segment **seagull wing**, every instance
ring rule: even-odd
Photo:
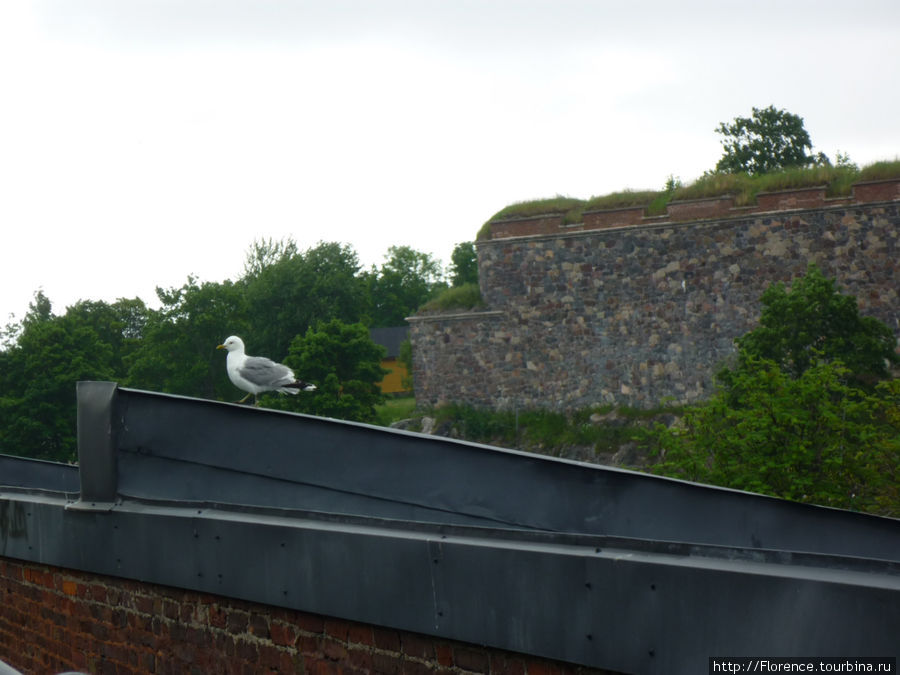
[[[238,370],[238,374],[248,382],[262,389],[276,389],[295,381],[293,371],[288,367],[282,364],[276,363],[267,358],[248,356]]]

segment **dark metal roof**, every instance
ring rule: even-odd
[[[118,388],[112,383],[79,383],[80,496],[72,494],[72,468],[7,458],[0,461],[0,503],[4,513],[0,555],[201,590],[626,672],[670,673],[703,671],[708,655],[869,655],[893,652],[900,629],[900,521],[812,506],[642,474],[353,423]]]

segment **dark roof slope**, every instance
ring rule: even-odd
[[[619,671],[649,673],[702,672],[711,654],[822,655],[892,653],[900,627],[900,521],[818,507],[648,475],[383,428],[236,405],[117,388],[113,383],[79,383],[79,495],[72,494],[70,472],[7,457],[0,466],[0,555],[219,594]]]

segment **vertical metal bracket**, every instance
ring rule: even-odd
[[[77,436],[80,484],[80,499],[68,508],[79,510],[110,510],[115,502],[117,494],[117,466],[113,419],[117,382],[81,381],[76,384],[77,400]]]

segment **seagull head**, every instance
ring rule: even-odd
[[[230,336],[221,344],[216,347],[218,349],[224,349],[231,353],[235,351],[244,352],[244,344],[240,337],[234,336]]]

